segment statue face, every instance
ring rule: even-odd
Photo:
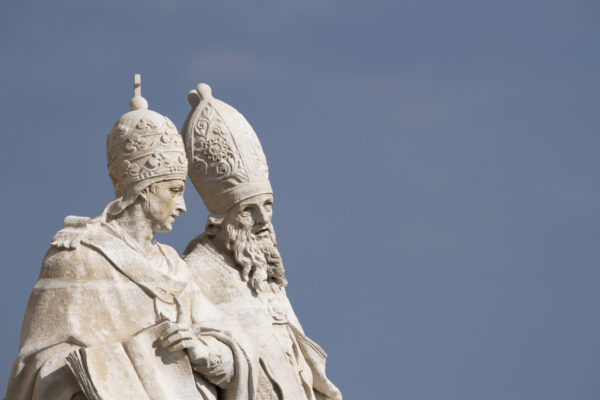
[[[174,179],[155,183],[150,186],[149,190],[145,193],[146,203],[146,215],[150,221],[153,233],[162,232],[170,232],[172,229],[172,224],[179,214],[185,212],[186,210],[183,194],[184,194],[185,180]]]
[[[261,194],[242,201],[232,206],[228,211],[226,217],[226,221],[233,222],[244,227],[249,230],[251,234],[258,238],[264,238],[270,236],[272,227],[271,224],[273,198],[273,194]]]
[[[276,284],[283,287],[287,284],[284,274],[283,264],[277,246],[275,234],[271,223],[273,196],[269,194],[261,194],[235,204],[227,212],[224,218],[210,218],[207,227],[207,233],[212,237],[217,248],[229,252],[235,261],[241,268],[241,277],[243,281],[249,281],[250,286],[256,290],[262,290],[267,282]]]

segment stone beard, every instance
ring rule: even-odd
[[[241,277],[243,281],[248,281],[254,290],[263,290],[266,283],[273,283],[281,287],[288,286],[284,274],[284,269],[281,257],[277,247],[276,236],[272,224],[268,223],[259,235],[252,233],[252,222],[241,218],[230,220],[225,217],[209,216],[206,228],[206,233],[215,243],[218,248],[227,250],[241,268]]]

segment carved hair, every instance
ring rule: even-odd
[[[284,269],[277,245],[273,227],[269,225],[269,237],[257,239],[247,228],[227,221],[224,215],[210,214],[207,220],[205,233],[220,250],[229,252],[241,269],[241,277],[243,281],[249,281],[252,288],[256,290],[262,289],[264,282],[273,282],[282,287],[288,285],[284,275]]]

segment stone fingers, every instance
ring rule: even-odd
[[[196,345],[194,339],[189,338],[191,339],[185,339],[178,342],[174,344],[169,346],[168,349],[171,351],[179,351],[181,350],[194,348]]]
[[[189,326],[186,325],[169,322],[167,326],[164,330],[162,335],[161,336],[161,340],[163,340],[166,338],[179,331],[190,329]]]
[[[185,348],[189,348],[194,346],[196,338],[193,332],[189,327],[175,324],[172,324],[166,329],[164,333],[160,338],[160,343],[163,347],[168,348],[173,351],[180,350]]]

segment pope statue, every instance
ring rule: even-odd
[[[182,129],[191,180],[210,213],[205,231],[189,243],[183,257],[202,293],[240,327],[231,332],[245,350],[249,363],[249,396],[259,400],[315,400],[324,399],[341,400],[341,393],[325,375],[325,352],[305,335],[286,295],[284,270],[271,222],[273,194],[269,180],[266,159],[257,136],[245,118],[232,107],[214,98],[208,85],[200,84],[187,96],[192,108]]]
[[[257,360],[248,358],[244,349],[246,339],[239,341],[231,335],[240,330],[234,321],[229,322],[223,311],[233,311],[224,306],[221,311],[211,303],[220,298],[206,299],[192,279],[189,269],[173,248],[153,240],[154,233],[170,231],[175,218],[186,210],[183,195],[188,165],[181,136],[168,118],[147,109],[147,101],[140,96],[139,76],[136,76],[136,95],[130,103],[131,111],[119,118],[107,138],[108,167],[116,196],[96,218],[66,217],[63,228],[55,235],[43,260],[39,278],[32,291],[23,322],[20,349],[11,373],[6,400],[140,399],[149,400],[201,399],[205,400],[228,399],[246,400],[254,397],[253,368]],[[198,274],[218,274],[213,269],[225,254],[220,251],[222,237],[216,224],[208,233],[215,233],[190,253],[190,261],[204,259],[210,264],[205,267],[193,262]],[[290,350],[295,351],[302,335],[295,319],[270,326],[273,333],[290,341]],[[277,278],[273,286],[273,299],[286,299],[281,287],[284,282],[279,263],[277,267],[252,274],[253,279],[264,273],[267,281]],[[277,366],[272,357],[295,357],[298,372],[310,361],[298,355],[278,354],[262,354],[268,373]],[[307,368],[298,378],[320,390],[322,380]],[[244,292],[232,293],[226,304],[241,304]],[[252,260],[243,250],[238,258],[251,266]],[[226,283],[222,295],[236,288],[235,283]],[[268,310],[263,308],[256,322],[262,324]],[[234,313],[242,323],[247,307]],[[234,222],[229,212],[222,227]],[[206,295],[214,295],[222,290],[208,290],[204,284]]]

